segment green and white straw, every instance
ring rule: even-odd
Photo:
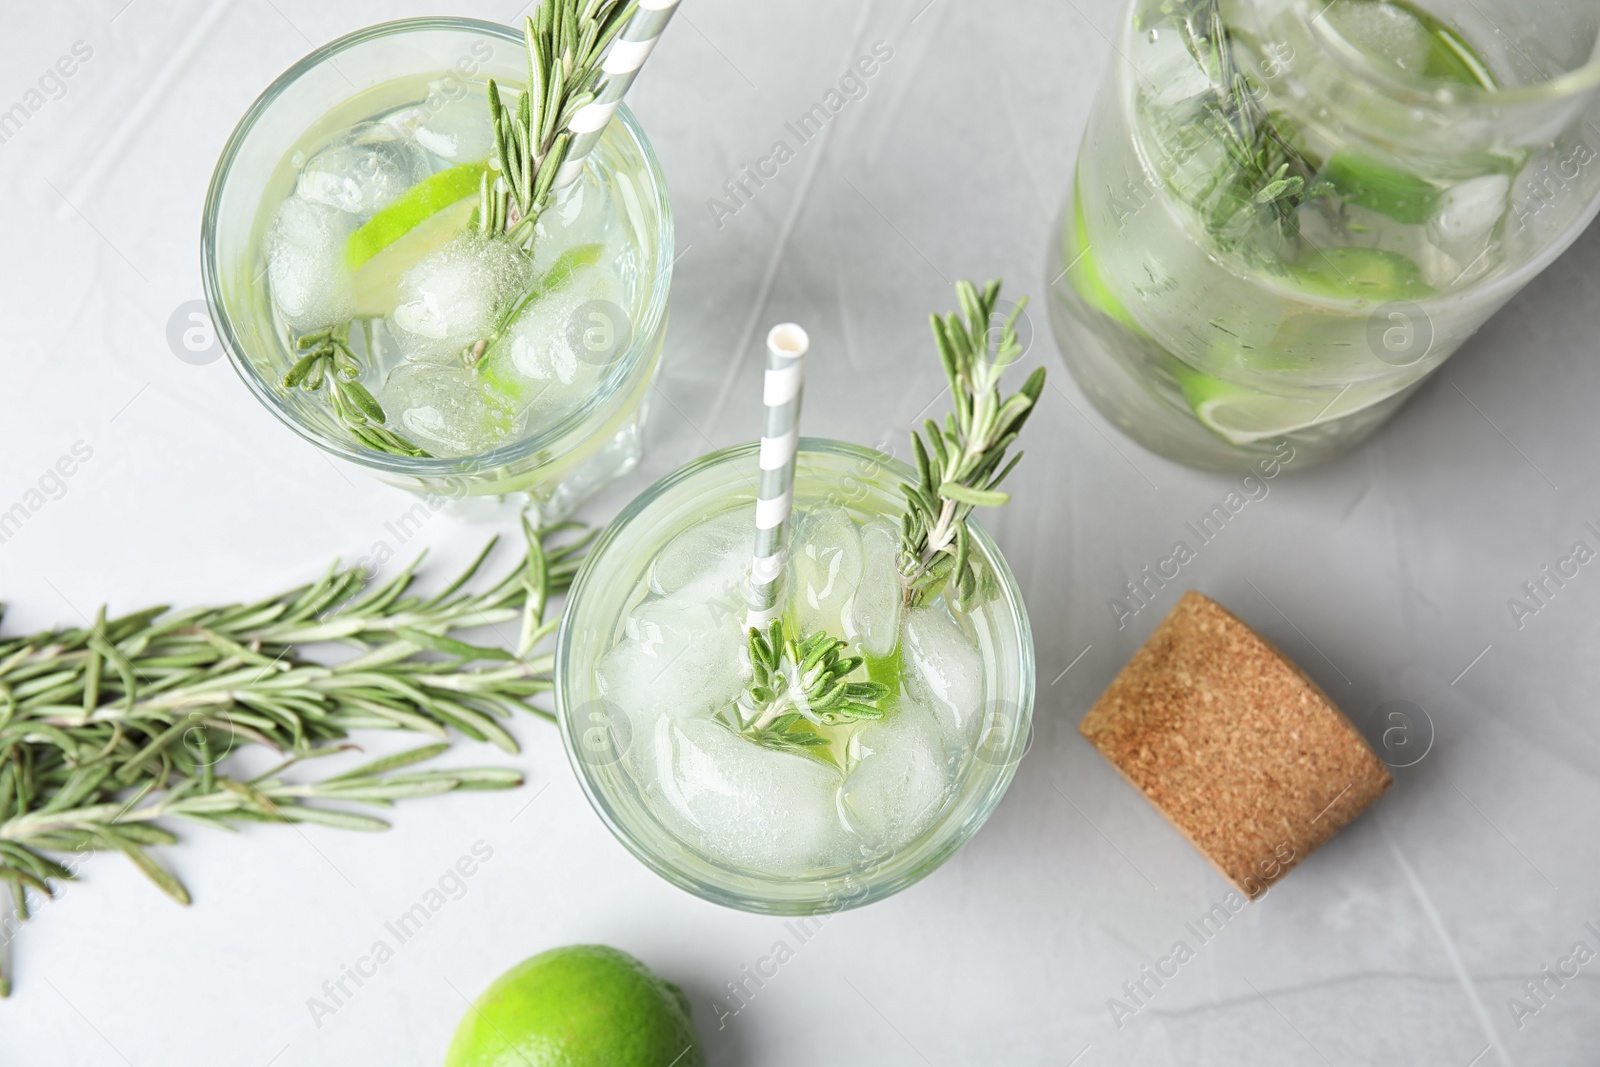
[[[601,67],[603,76],[595,92],[595,98],[575,112],[567,127],[572,137],[566,156],[552,182],[552,191],[563,189],[576,180],[582,172],[586,157],[598,142],[602,134],[675,11],[680,0],[640,0],[635,12],[607,53]]]
[[[767,337],[768,359],[763,383],[764,427],[759,450],[760,479],[756,507],[756,531],[745,626],[763,630],[780,613],[782,580],[786,561],[789,526],[793,508],[793,490],[798,439],[798,425],[804,381],[804,359],[810,343],[805,330],[795,323],[776,325]]]

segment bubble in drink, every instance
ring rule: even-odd
[[[370,123],[356,128],[336,138],[308,160],[297,178],[297,192],[302,198],[365,218],[390,203],[430,173],[432,168],[426,153],[419,144],[388,123]]]

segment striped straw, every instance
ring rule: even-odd
[[[566,157],[552,182],[552,193],[570,185],[582,172],[586,157],[598,142],[602,134],[675,11],[679,0],[639,0],[638,7],[603,59],[601,68],[604,75],[593,100],[575,113],[568,126],[572,137]]]
[[[779,614],[781,585],[786,559],[789,522],[793,506],[793,488],[798,437],[798,427],[804,378],[804,357],[810,344],[805,330],[795,323],[776,325],[767,337],[768,358],[763,387],[765,422],[759,453],[760,479],[756,509],[756,530],[746,627],[763,628]]]

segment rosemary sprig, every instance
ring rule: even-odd
[[[29,890],[47,897],[75,874],[58,856],[108,850],[122,852],[172,898],[187,904],[188,890],[146,850],[178,841],[159,821],[172,818],[225,829],[241,821],[309,822],[356,830],[383,830],[384,820],[314,802],[345,801],[379,805],[456,790],[504,788],[521,783],[518,772],[504,768],[409,769],[444,752],[450,729],[514,753],[518,745],[500,722],[521,709],[552,716],[527,700],[553,688],[553,657],[534,652],[558,624],[546,616],[550,598],[568,588],[589,536],[565,540],[571,525],[536,533],[524,522],[525,556],[515,568],[481,592],[462,591],[482,568],[493,541],[449,587],[427,598],[411,593],[416,564],[378,585],[357,570],[334,568],[312,584],[253,603],[173,611],[160,606],[113,619],[102,609],[90,625],[0,640],[0,882],[9,883],[16,918],[29,916]],[[283,773],[299,763],[351,749],[349,731],[369,728],[402,729],[431,735],[441,740],[319,780],[289,781]],[[246,779],[227,774],[224,761],[239,744],[260,744],[284,754],[283,764]],[[521,620],[517,651],[466,643],[453,632]],[[303,645],[339,641],[353,650],[352,657],[331,665],[308,657]],[[0,923],[0,996],[9,991],[7,955],[12,932],[10,920]]]
[[[594,99],[602,76],[601,64],[606,50],[634,12],[637,0],[543,0],[534,16],[524,18],[524,40],[528,63],[528,87],[518,92],[513,105],[507,109],[496,81],[489,79],[487,90],[494,142],[490,161],[498,172],[486,171],[481,180],[477,219],[480,235],[505,239],[524,252],[530,251],[537,221],[549,202],[552,183],[568,154],[572,137],[568,127],[575,113]],[[478,340],[462,354],[468,367],[479,365],[485,353],[547,284],[542,278],[502,309],[490,334]]]
[[[1316,168],[1284,138],[1248,80],[1234,62],[1231,37],[1221,13],[1220,0],[1179,0],[1163,6],[1181,25],[1186,46],[1211,85],[1212,93],[1203,106],[1205,127],[1222,141],[1234,168],[1209,191],[1216,197],[1209,220],[1211,229],[1219,234],[1230,230],[1242,213],[1267,206],[1280,233],[1293,224],[1294,213],[1302,203],[1327,193],[1326,185],[1315,180]]]
[[[498,85],[490,78],[487,93],[493,124],[494,146],[492,158],[500,169],[493,181],[487,172],[481,181],[478,220],[482,235],[504,235],[522,247],[531,240],[534,225],[547,203],[552,181],[567,155],[571,137],[568,127],[576,112],[594,99],[604,54],[633,12],[637,0],[543,0],[534,16],[524,18],[524,35],[529,67],[528,87],[519,92],[511,109],[504,106]]]
[[[813,728],[881,719],[885,711],[876,704],[889,694],[889,688],[879,682],[846,680],[865,662],[861,657],[843,657],[846,641],[834,639],[820,629],[801,641],[788,633],[782,619],[772,621],[766,634],[754,627],[749,630],[748,645],[753,677],[750,686],[734,707],[739,732],[759,744],[770,748],[807,750],[827,747],[831,742]]]
[[[1005,464],[1006,455],[1043,391],[1045,370],[1036,368],[1016,394],[1002,400],[998,385],[1005,370],[1023,354],[1014,326],[1028,301],[1022,299],[1005,319],[996,336],[992,327],[1002,282],[989,281],[981,293],[967,280],[956,283],[961,313],[930,317],[932,330],[955,403],[943,426],[930,419],[925,424],[926,438],[913,430],[912,437],[918,482],[901,484],[909,505],[902,521],[899,563],[908,606],[917,603],[949,582],[953,601],[964,608],[976,595],[980,574],[971,556],[966,520],[975,506],[1000,506],[1010,498],[997,488],[1023,457],[1020,452]]]
[[[303,353],[284,376],[282,383],[288,390],[298,387],[315,394],[325,383],[333,411],[358,442],[377,451],[424,458],[428,453],[403,436],[385,427],[386,415],[376,399],[357,379],[363,368],[348,343],[349,324],[305,333],[296,340],[296,349]]]

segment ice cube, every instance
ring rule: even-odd
[[[355,225],[351,216],[325,205],[313,203],[292,195],[280,204],[265,240],[269,283],[274,302],[285,321],[296,330],[308,331],[347,322],[354,310],[350,275],[345,266],[344,247]]]
[[[975,744],[982,719],[984,686],[982,656],[978,647],[941,603],[915,607],[907,613],[902,643],[906,688],[914,699],[931,707],[939,721],[941,730],[954,747],[969,747]]]
[[[515,408],[478,373],[461,365],[408,362],[396,368],[386,379],[379,398],[391,427],[437,455],[458,457],[478,455],[513,439],[521,427]]]
[[[681,716],[713,714],[728,709],[748,681],[748,667],[743,657],[745,644],[738,617],[719,616],[706,605],[669,597],[647,600],[632,613],[625,623],[625,640],[604,659],[598,669],[601,693],[634,714],[643,709]]]
[[[1474,252],[1485,241],[1507,211],[1511,182],[1507,175],[1491,174],[1470,179],[1452,186],[1440,197],[1436,211],[1427,224],[1429,238],[1445,249],[1468,247]]]
[[[733,616],[735,629],[745,609],[743,582],[748,574],[753,554],[755,527],[753,509],[743,508],[701,520],[669,541],[651,565],[650,586],[658,593],[705,605],[714,613]]]
[[[414,265],[401,279],[402,301],[391,315],[390,328],[409,357],[417,359],[451,358],[491,333],[502,305],[529,283],[529,264],[526,256],[508,242],[465,233]]]
[[[730,865],[767,874],[802,876],[816,868],[843,865],[856,854],[837,816],[838,772],[805,756],[764,748],[736,735],[731,729],[708,719],[678,720],[663,714],[655,724],[656,787],[681,826],[676,829],[698,848]]]
[[[338,137],[313,155],[302,168],[297,180],[297,192],[305,199],[363,217],[369,216],[392,201],[431,173],[432,167],[422,147],[388,123],[371,123],[356,128]]]
[[[876,656],[888,655],[899,641],[900,617],[904,599],[903,585],[898,571],[899,532],[891,523],[877,519],[860,530],[863,549],[862,572],[851,609],[844,621],[843,637],[857,642],[863,652]]]
[[[884,720],[870,725],[851,738],[850,747],[853,766],[840,791],[840,812],[850,830],[860,836],[873,851],[899,849],[933,822],[948,797],[959,762],[959,754],[948,751],[936,712],[931,707],[903,700]]]
[[[577,295],[563,290],[536,300],[520,315],[509,331],[507,344],[511,363],[519,374],[531,382],[572,384],[579,371],[579,359],[567,336],[569,324],[581,301]]]
[[[836,637],[843,636],[844,624],[862,574],[863,554],[862,539],[855,522],[843,508],[826,504],[810,509],[798,519],[791,539],[790,598],[798,631],[803,637],[821,629]]]
[[[440,83],[431,83],[427,101],[408,115],[410,133],[419,145],[440,158],[455,163],[479,161],[487,158],[493,147],[493,136],[487,104],[479,93],[451,95],[442,90]]]
[[[608,269],[588,264],[552,277],[545,274],[547,267],[540,265],[535,267],[537,297],[529,303],[506,333],[510,360],[517,372],[531,382],[557,382],[569,385],[584,374],[586,367],[599,372],[621,357],[632,334],[621,283]]]

